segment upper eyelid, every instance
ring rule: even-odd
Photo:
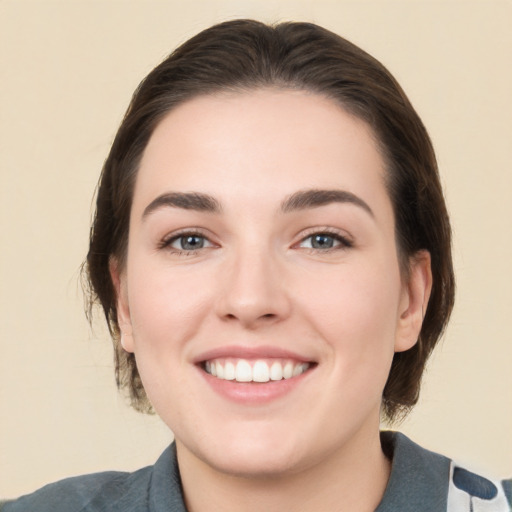
[[[210,239],[212,237],[203,228],[195,227],[191,227],[189,228],[184,228],[173,231],[169,233],[162,237],[162,241],[171,240],[182,236],[189,235],[197,235],[206,238]]]
[[[298,243],[298,244],[302,244],[303,243],[307,240],[314,238],[314,237],[323,235],[331,238],[342,245],[343,246],[348,247],[353,245],[352,242],[345,237],[331,233],[325,232],[321,232],[319,233],[315,233],[311,235],[309,235],[301,239]]]
[[[344,230],[339,230],[341,229],[325,226],[319,226],[317,227],[313,227],[303,230],[297,234],[298,241],[302,241],[316,234],[327,234],[348,241],[346,242],[354,243],[354,237]]]
[[[329,226],[314,226],[302,230],[293,237],[295,241],[291,245],[295,245],[316,234],[327,234],[339,239],[351,245],[354,244],[354,237],[344,230],[343,230]],[[169,233],[161,238],[158,245],[162,247],[166,246],[182,236],[193,235],[203,237],[213,244],[219,244],[219,241],[214,239],[216,238],[208,229],[197,227],[187,227]]]
[[[183,228],[183,229],[171,232],[166,235],[162,237],[158,243],[158,248],[164,248],[169,246],[175,241],[180,238],[188,235],[191,236],[198,236],[206,239],[212,244],[217,243],[212,240],[212,236],[208,235],[203,229],[199,228]]]

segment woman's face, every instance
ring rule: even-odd
[[[421,309],[429,284],[428,258],[419,258],[412,266],[410,283],[401,280],[395,240],[393,209],[385,187],[385,168],[368,126],[322,96],[301,92],[264,90],[196,98],[174,109],[157,127],[143,155],[134,191],[126,266],[119,276],[112,270],[119,294],[118,312],[126,349],[135,353],[143,384],[157,412],[175,434],[179,456],[189,456],[223,472],[251,475],[286,473],[306,468],[378,435],[380,401],[394,352],[414,345],[421,325]]]

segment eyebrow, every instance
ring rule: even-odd
[[[210,213],[221,213],[221,205],[215,198],[209,195],[195,192],[194,193],[170,192],[161,195],[154,199],[144,210],[141,218],[144,219],[157,210],[164,207],[171,207]]]
[[[281,204],[281,211],[288,213],[293,211],[302,210],[324,206],[333,203],[347,203],[356,205],[366,211],[370,216],[374,217],[374,213],[368,204],[358,196],[348,191],[334,189],[330,190],[314,189],[310,189],[296,192],[284,200]],[[143,220],[156,210],[165,207],[178,208],[216,214],[221,212],[222,208],[218,200],[207,194],[193,192],[189,193],[179,192],[170,192],[161,195],[154,199],[144,210],[142,216]]]
[[[333,203],[347,203],[355,205],[361,208],[365,211],[372,217],[374,217],[374,213],[368,204],[362,199],[353,193],[343,190],[334,189],[330,190],[314,189],[297,191],[282,202],[281,206],[281,210],[286,213],[294,211],[324,206]]]

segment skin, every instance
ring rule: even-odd
[[[260,90],[195,98],[171,111],[155,130],[143,155],[134,191],[126,266],[122,270],[112,261],[112,276],[118,292],[118,309],[125,350],[135,353],[145,388],[157,412],[174,433],[187,507],[194,512],[205,510],[374,510],[382,497],[389,475],[389,465],[379,443],[379,415],[381,398],[394,352],[406,350],[416,343],[431,286],[429,253],[420,253],[411,259],[407,282],[402,279],[396,247],[393,209],[384,184],[386,171],[370,128],[328,99],[308,92]],[[234,346],[246,348],[271,347],[292,351],[315,363],[287,393],[264,403],[234,401],[214,391],[196,360],[209,350]],[[346,201],[283,211],[282,204],[294,193],[312,189],[348,191],[369,207]],[[153,203],[155,199],[169,192],[205,193],[215,199],[219,213]],[[196,233],[203,247],[193,251],[182,247],[182,233]],[[314,233],[327,233],[333,248],[312,247]]]

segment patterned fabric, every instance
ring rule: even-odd
[[[503,483],[487,479],[459,466],[452,462],[450,473],[450,481],[448,493],[448,507],[447,512],[509,512],[512,508],[512,500],[510,494],[507,495],[505,487],[506,481]]]

